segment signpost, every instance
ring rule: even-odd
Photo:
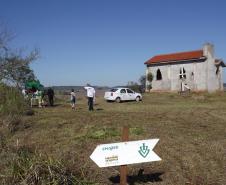
[[[127,165],[124,165],[120,166],[120,185],[126,185],[127,181]],[[128,127],[123,127],[122,137],[122,141],[126,142],[127,141],[129,140],[129,131]]]
[[[151,140],[146,140],[134,141],[117,143],[98,145],[90,157],[99,167],[103,167],[118,166],[131,164],[149,162],[155,161],[159,161],[162,159],[153,151],[152,150],[159,140],[160,139],[149,139]]]
[[[137,141],[128,141],[128,128],[124,126],[123,130],[123,134],[122,139],[125,142],[106,144],[98,145],[93,152],[90,157],[99,167],[121,166],[120,169],[120,183],[121,185],[125,185],[126,183],[126,176],[127,170],[126,165],[130,164],[141,163],[157,161],[160,161],[161,159],[153,150],[153,149],[158,142],[160,140],[158,139],[141,140]]]

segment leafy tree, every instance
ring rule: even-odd
[[[153,80],[153,75],[150,71],[147,75],[147,80],[149,83],[148,88],[149,90],[152,89],[152,84],[151,84]]]
[[[12,37],[10,35],[7,31],[3,30],[0,30],[0,82],[2,82],[15,86],[19,88],[23,87],[26,81],[36,79],[36,78],[33,71],[30,67],[30,64],[39,57],[39,51],[36,49],[32,51],[28,54],[25,56],[20,52],[16,52],[16,51],[9,48],[8,43]]]
[[[149,81],[151,83],[153,80],[153,75],[150,71],[147,76],[148,83]]]
[[[1,69],[0,70],[1,74],[0,80],[4,81],[6,83],[14,85],[17,87],[21,87],[24,86],[25,82],[31,80],[35,80],[35,76],[33,71],[29,66],[31,62],[35,60],[38,54],[35,51],[33,54],[33,52],[28,55],[30,56],[23,57],[19,55],[14,55],[14,54],[6,58],[5,59],[2,63],[3,64]]]

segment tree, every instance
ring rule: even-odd
[[[139,80],[140,83],[142,88],[145,88],[146,84],[146,76],[144,75],[142,75]]]
[[[0,30],[0,82],[2,82],[15,86],[19,88],[22,88],[26,82],[26,81],[31,80],[35,80],[36,78],[33,71],[30,67],[30,64],[39,57],[39,50],[35,49],[25,56],[21,52],[17,52],[13,50],[8,47],[8,43],[12,37],[11,38],[9,33],[8,35],[8,32],[4,30]]]
[[[140,90],[139,84],[135,82],[131,81],[130,81],[127,83],[127,87],[137,92],[141,91]]]
[[[152,87],[153,75],[150,71],[147,75],[147,80],[149,83],[148,87],[147,87],[150,92],[150,89],[152,89]]]
[[[14,37],[14,35],[8,30],[6,28],[2,22],[0,22],[0,63],[1,65],[1,61],[5,58],[3,57],[6,57],[9,51],[9,47],[8,44]]]
[[[19,55],[12,54],[11,56],[5,58],[4,63],[3,61],[3,66],[0,70],[2,75],[1,78],[5,83],[11,84],[17,87],[21,88],[26,82],[27,81],[36,79],[33,71],[30,67],[30,63],[34,61],[37,57],[38,56],[38,52],[36,51],[32,52],[28,55],[29,56],[23,57]]]

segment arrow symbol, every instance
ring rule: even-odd
[[[142,146],[141,146],[139,151],[138,151],[142,157],[146,158],[150,151],[150,148],[149,150],[147,145],[146,147],[144,142]]]

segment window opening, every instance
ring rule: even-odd
[[[179,77],[181,80],[182,78],[186,79],[186,71],[183,67],[183,69],[180,68],[180,72]]]
[[[160,69],[157,70],[156,79],[158,80],[162,80],[162,75]]]

